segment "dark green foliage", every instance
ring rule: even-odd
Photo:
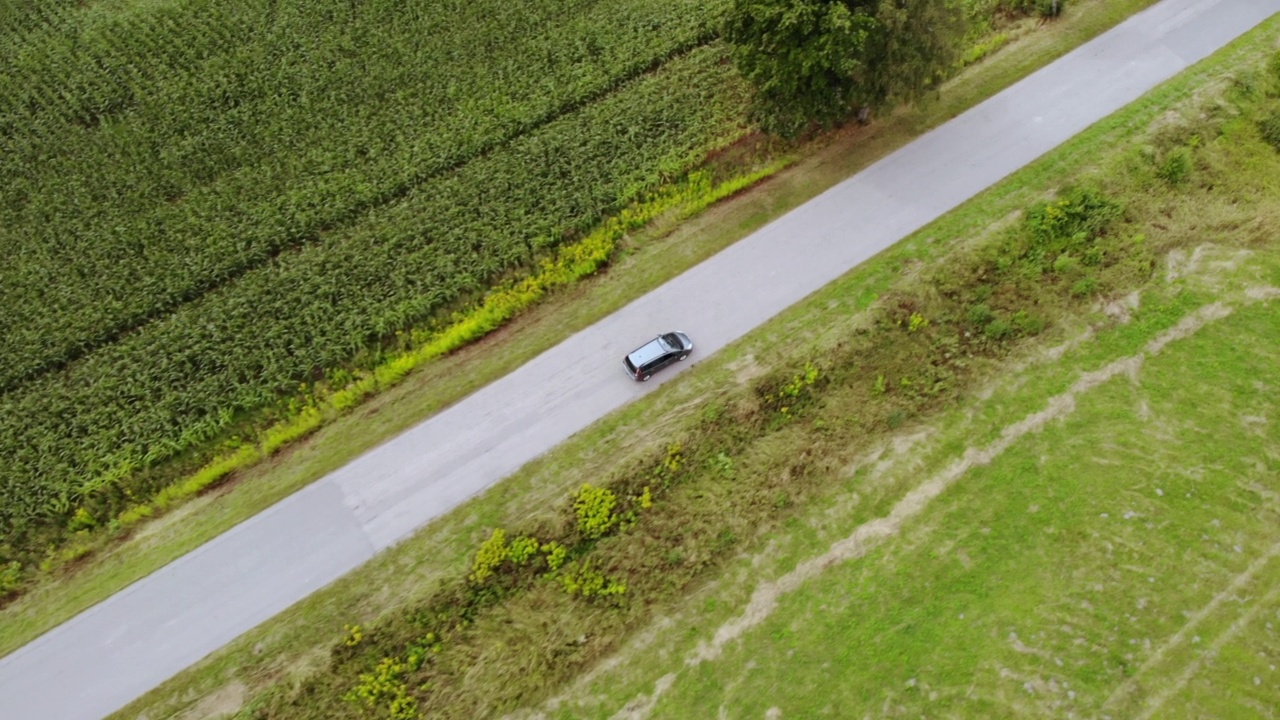
[[[1030,336],[1039,335],[1045,328],[1047,323],[1044,317],[1026,312],[1022,310],[1018,310],[1011,316],[1010,321],[1014,328],[1023,335]]]
[[[812,122],[831,127],[842,121],[864,97],[853,78],[865,72],[863,56],[870,34],[877,29],[876,19],[864,8],[838,0],[773,0],[766,2],[738,0],[725,29],[725,37],[734,46],[733,57],[740,72],[755,88],[757,100],[756,116],[764,130],[786,136],[795,136]]]
[[[675,54],[708,41],[717,18],[715,3],[622,1],[596,4],[584,11],[574,3],[451,3],[428,12],[415,3],[323,1],[281,8],[266,0],[198,1],[121,12],[65,2],[46,3],[41,31],[23,34],[0,29],[0,136],[7,139],[0,161],[0,246],[8,258],[0,285],[0,391],[76,358],[268,262],[283,250],[315,243],[330,229],[359,221],[363,214],[612,92]]]
[[[1193,162],[1191,148],[1180,146],[1170,151],[1158,168],[1157,175],[1166,182],[1172,185],[1179,185],[1185,183],[1193,169]]]
[[[1095,188],[1080,187],[1067,190],[1057,198],[1028,207],[1021,225],[970,257],[958,259],[933,279],[948,304],[936,308],[919,301],[905,301],[911,313],[940,318],[940,331],[958,332],[959,338],[936,348],[947,363],[976,353],[987,354],[1011,340],[1037,335],[1045,330],[1052,307],[1072,302],[1074,298],[1106,290],[1101,276],[1110,276],[1113,264],[1146,266],[1149,251],[1138,239],[1118,245],[1119,240],[1108,237],[1108,231],[1123,215],[1123,206]],[[913,388],[919,386],[917,373],[912,375]]]
[[[982,328],[983,334],[992,341],[1002,341],[1009,337],[1013,332],[1013,328],[1009,322],[1001,317],[995,317]]]
[[[1027,211],[1025,221],[1027,232],[1024,241],[1010,247],[1016,252],[1023,253],[1031,265],[1046,272],[1061,254],[1076,250],[1082,250],[1092,246],[1092,239],[1101,234],[1106,227],[1121,216],[1123,207],[1092,188],[1075,188],[1065,192],[1058,200],[1036,204]]]
[[[792,372],[774,371],[759,380],[755,385],[756,392],[763,407],[784,417],[789,417],[802,408],[812,399],[816,390],[814,386],[824,380],[820,369],[812,363],[807,363],[801,370]]]
[[[984,326],[992,321],[995,317],[986,303],[979,303],[971,307],[967,314],[968,321],[973,324],[980,327]]]
[[[9,595],[18,591],[22,587],[23,573],[21,564],[16,561],[10,561],[0,567],[0,600],[5,599]]]
[[[1279,152],[1280,150],[1280,106],[1277,106],[1258,121],[1259,130],[1264,140]]]
[[[83,506],[99,524],[174,480],[178,458],[189,467],[214,451],[210,444],[244,428],[308,382],[362,354],[375,363],[380,346],[398,331],[430,321],[543,250],[579,233],[734,130],[743,102],[719,46],[697,47],[711,28],[715,6],[620,1],[585,12],[556,3],[525,6],[465,4],[450,13],[424,13],[399,3],[319,3],[261,19],[274,3],[238,3],[196,2],[171,16],[163,3],[123,17],[53,3],[41,32],[0,42],[0,61],[19,70],[0,74],[0,101],[42,108],[35,116],[0,114],[0,135],[12,141],[13,152],[0,153],[0,247],[10,259],[0,274],[0,430],[0,529],[9,542],[0,559],[37,560]],[[81,79],[61,95],[43,94],[38,77]],[[112,95],[115,76],[131,77],[129,97]],[[85,41],[77,54],[62,47],[64,35]],[[93,75],[104,61],[115,74]]]
[[[877,109],[898,101],[910,100],[939,84],[953,66],[968,23],[964,14],[944,0],[736,0],[725,26],[725,37],[733,46],[733,56],[738,69],[756,91],[755,117],[766,131],[793,137],[814,123],[828,128],[843,122],[855,108]]]
[[[999,7],[1006,12],[1029,14],[1034,14],[1044,17],[1055,17],[1061,14],[1065,9],[1068,0],[999,0]]]

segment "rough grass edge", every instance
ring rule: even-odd
[[[677,221],[685,220],[783,170],[797,159],[787,155],[757,170],[712,185],[710,172],[696,171],[622,210],[580,241],[559,247],[552,257],[543,259],[537,272],[489,291],[473,308],[457,312],[450,323],[439,330],[414,332],[412,347],[393,354],[371,370],[357,372],[341,387],[304,394],[287,416],[222,453],[190,475],[162,489],[151,500],[131,506],[119,514],[110,529],[118,531],[130,529],[221,482],[235,472],[249,468],[352,411],[371,397],[400,383],[415,370],[490,334],[539,302],[548,293],[594,275],[611,261],[622,237],[665,215]],[[48,573],[58,565],[79,559],[92,550],[83,537],[60,554],[61,564],[48,559],[38,570]],[[125,463],[84,484],[85,489],[113,481],[135,470],[131,463]],[[10,600],[23,592],[19,583],[10,584]]]

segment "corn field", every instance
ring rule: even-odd
[[[682,0],[548,0],[532,3],[395,0],[101,0],[97,2],[0,0],[0,311],[0,532],[0,561],[29,560],[62,535],[77,507],[105,519],[165,481],[154,469],[202,447],[324,369],[340,366],[379,340],[430,318],[561,239],[582,231],[736,129],[746,100],[714,36],[726,2]]]

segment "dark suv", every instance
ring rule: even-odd
[[[674,362],[684,360],[694,348],[693,343],[685,333],[677,331],[662,334],[628,354],[624,359],[624,365],[629,376],[638,381],[648,380],[653,373]]]

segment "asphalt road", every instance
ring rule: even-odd
[[[1280,11],[1280,0],[1165,0],[1021,82],[917,140],[530,362],[525,366],[53,630],[0,661],[0,720],[96,720],[108,715],[219,647],[368,560],[372,555],[493,484],[586,426],[680,373],[678,364],[644,385],[628,380],[621,369],[621,355],[661,330],[685,329],[698,345],[691,363],[712,353],[839,276]]]

